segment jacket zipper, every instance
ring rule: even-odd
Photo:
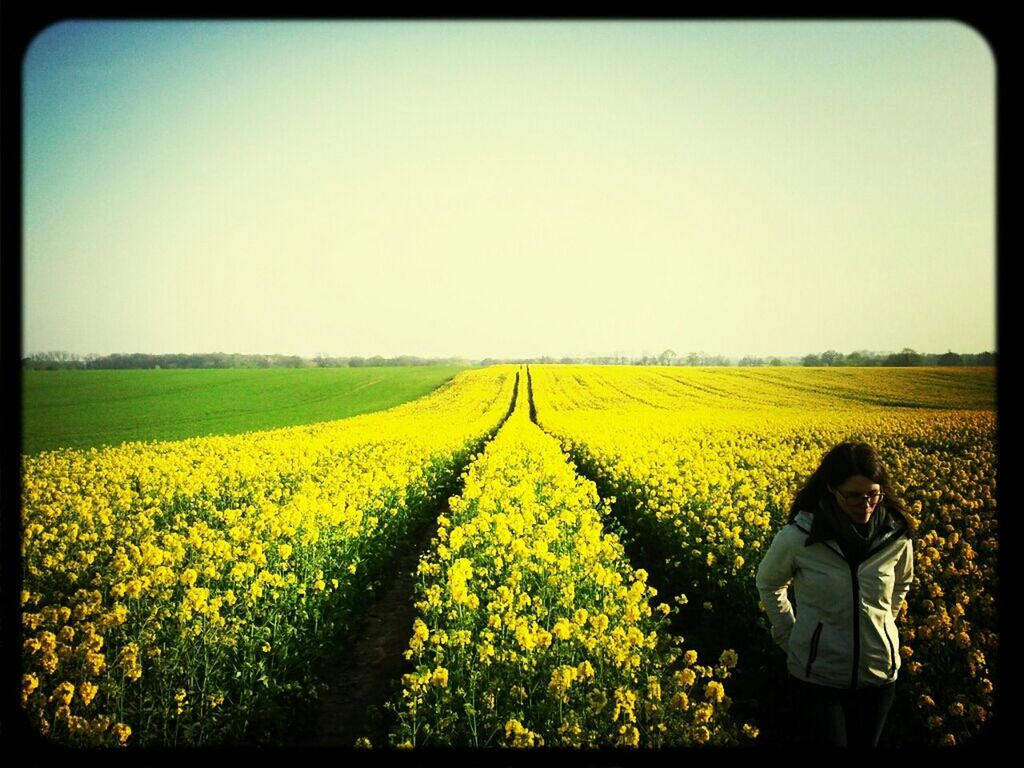
[[[850,687],[855,690],[857,686],[860,648],[860,634],[859,630],[860,618],[860,602],[858,566],[850,564],[853,604],[853,657],[851,681]]]
[[[810,678],[811,668],[816,656],[821,633],[823,629],[823,623],[819,621],[812,636],[806,668],[805,677],[809,680]]]
[[[822,542],[826,547],[834,552],[842,559],[847,562],[850,568],[853,604],[853,659],[850,689],[857,689],[860,648],[860,601],[858,567],[849,562],[841,552],[830,546],[826,542]],[[905,535],[905,531],[898,531],[893,535],[888,536],[874,548],[867,552],[861,562],[865,562],[869,557],[878,552]],[[806,671],[809,679],[811,666],[817,649],[817,644],[822,625],[820,621],[812,639],[812,648]],[[892,642],[885,627],[886,637],[890,647],[890,663],[895,666]],[[798,525],[798,529],[809,535],[809,531]]]

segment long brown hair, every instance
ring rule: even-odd
[[[792,522],[800,511],[815,512],[821,498],[829,493],[828,487],[835,489],[851,477],[860,475],[868,478],[879,485],[884,496],[884,505],[891,515],[895,512],[906,521],[904,505],[895,497],[886,471],[873,447],[863,442],[848,441],[836,445],[825,454],[818,467],[795,496],[791,506],[788,521]]]

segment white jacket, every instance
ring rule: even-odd
[[[772,638],[787,654],[787,666],[793,677],[824,686],[856,688],[895,681],[900,664],[900,643],[895,622],[913,580],[913,547],[902,522],[894,518],[879,534],[862,563],[853,570],[835,539],[804,546],[811,529],[812,514],[800,511],[794,521],[778,532],[758,567],[756,585],[772,626]],[[787,585],[793,581],[794,603],[787,598]]]

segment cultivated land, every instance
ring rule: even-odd
[[[429,394],[385,411],[286,429],[86,451],[49,451],[22,459],[22,701],[30,726],[57,743],[83,746],[287,743],[345,746],[674,746],[788,743],[793,733],[784,655],[771,641],[753,580],[761,556],[786,519],[792,496],[829,447],[844,439],[864,439],[877,446],[914,534],[914,583],[893,625],[889,653],[902,681],[881,745],[905,747],[986,743],[995,737],[1004,707],[995,699],[999,677],[995,385],[993,369],[759,370],[506,365],[465,371]]]
[[[425,395],[463,369],[452,366],[279,369],[23,371],[22,450],[26,455],[63,447],[88,448],[139,440],[173,440],[218,434],[232,434],[328,421],[381,410]]]

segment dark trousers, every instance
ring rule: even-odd
[[[799,718],[795,725],[800,735],[799,740],[811,746],[858,747],[876,747],[895,695],[895,682],[883,685],[855,689],[821,686],[790,677],[791,687],[795,695],[795,702]]]

